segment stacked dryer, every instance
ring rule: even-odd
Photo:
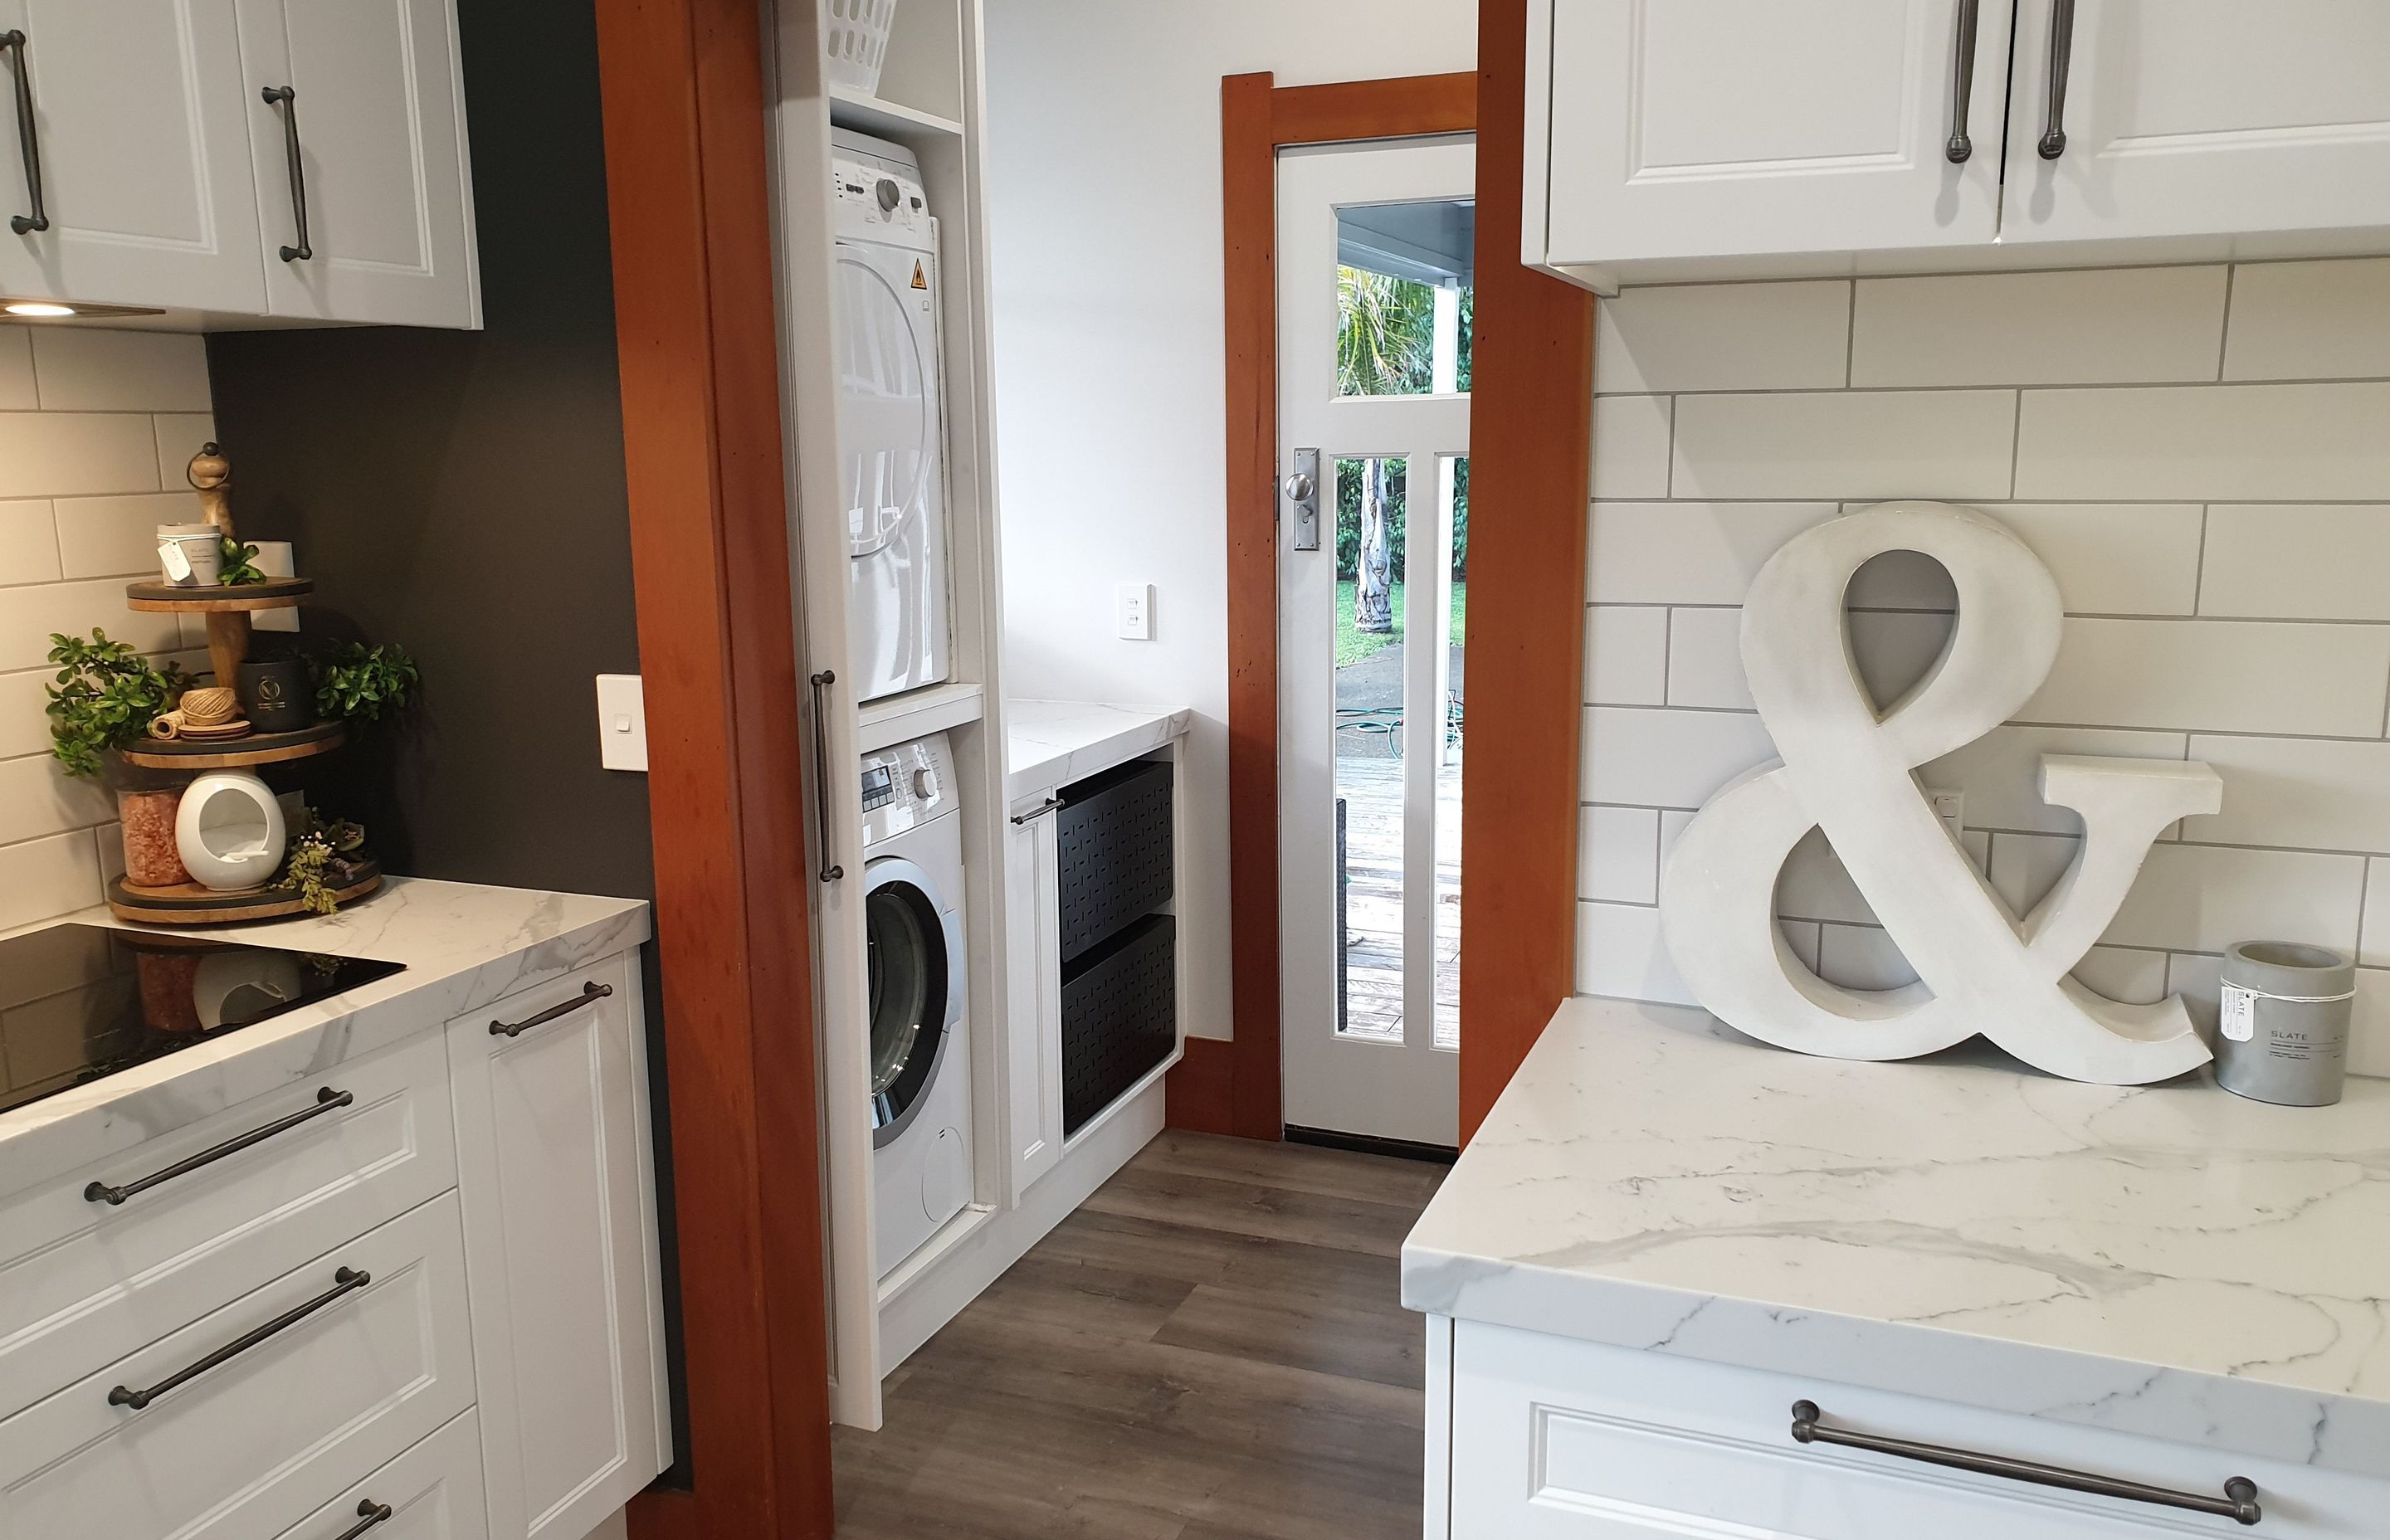
[[[903,146],[835,128],[832,159],[836,275],[833,317],[841,389],[838,426],[841,481],[849,521],[848,682],[863,702],[946,680],[951,674],[937,238],[917,160]]]

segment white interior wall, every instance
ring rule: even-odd
[[[1006,688],[1013,697],[1192,706],[1182,953],[1193,1033],[1230,1035],[1225,711],[1227,702],[1220,77],[1270,70],[1281,86],[1474,69],[1475,0],[1214,0],[1202,5],[1120,4],[1120,0],[997,0],[987,6],[988,191],[1007,628]],[[1132,643],[1114,636],[1114,584],[1155,584],[1154,640]]]

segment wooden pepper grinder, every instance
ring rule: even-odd
[[[191,458],[186,468],[186,479],[199,494],[204,522],[215,527],[222,541],[236,542],[228,489],[232,468],[217,443],[210,441]],[[251,617],[245,609],[207,610],[204,616],[212,668],[218,685],[228,688],[236,686],[240,663],[247,658],[251,636]]]

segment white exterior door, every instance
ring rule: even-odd
[[[238,0],[244,90],[270,314],[330,320],[452,327],[479,325],[456,37],[450,0]]]
[[[1281,475],[1297,474],[1316,452],[1317,548],[1285,496],[1279,523],[1279,706],[1283,1105],[1292,1127],[1448,1147],[1458,1141],[1458,817],[1462,690],[1454,573],[1466,566],[1456,525],[1465,507],[1470,412],[1464,361],[1474,250],[1474,145],[1465,137],[1282,151],[1278,167],[1277,243]]]
[[[2390,226],[2390,6],[2380,0],[2276,0],[2261,6],[2219,0],[2020,0],[2001,237],[2004,243]],[[2052,57],[2064,64],[2063,93],[2053,90]]]
[[[37,160],[46,228],[0,225],[0,294],[262,314],[266,306],[232,0],[0,0],[0,33],[21,32],[21,42],[0,51],[0,218],[32,220],[32,162]],[[19,109],[19,82],[30,86],[30,119]]]
[[[1989,243],[1998,222],[2002,109],[2008,71],[2011,0],[1543,0],[1530,22],[1548,18],[1550,158],[1548,195],[1549,261],[1586,264],[1740,253],[1843,252]],[[1963,160],[1951,160],[1959,134],[1968,135]],[[1545,104],[1530,102],[1530,131]]]

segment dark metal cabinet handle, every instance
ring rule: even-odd
[[[296,121],[295,88],[287,85],[263,88],[262,99],[270,105],[279,105],[285,132],[287,161],[297,235],[297,246],[280,246],[279,256],[286,263],[312,259],[305,183],[299,130]]]
[[[237,1136],[120,1187],[95,1180],[86,1186],[84,1195],[87,1201],[121,1205],[133,1196],[231,1155],[327,1113],[353,1104],[353,1093],[319,1087],[315,1105]]]
[[[2068,141],[2063,127],[2064,102],[2068,84],[2075,15],[2075,0],[2052,0],[2050,44],[2045,127],[2037,146],[2040,158],[2054,161],[2062,156]]]
[[[8,224],[17,235],[48,230],[50,224],[46,213],[40,158],[38,128],[31,83],[26,32],[15,29],[0,33],[0,50],[14,51],[14,96],[24,172],[32,211],[31,215],[12,215]]]
[[[611,986],[587,982],[580,995],[510,1025],[494,1019],[489,1024],[489,1034],[513,1038],[533,1028],[560,1018],[612,995]]]
[[[1064,805],[1060,799],[1049,797],[1037,808],[1024,814],[1011,816],[1009,821],[1016,826],[1023,826],[1053,813]]]
[[[1972,142],[1969,131],[1972,79],[1978,32],[1979,0],[1960,0],[1957,19],[1957,37],[1953,61],[1950,133],[1946,145],[1946,157],[1952,164],[1962,164],[1972,157]]]
[[[359,1521],[332,1540],[356,1540],[373,1528],[393,1517],[395,1511],[390,1505],[375,1503],[370,1497],[360,1502],[355,1511],[359,1516]]]
[[[343,1266],[335,1271],[335,1287],[250,1331],[148,1389],[136,1391],[120,1383],[110,1391],[108,1404],[143,1409],[158,1397],[231,1360],[352,1292],[371,1283],[371,1274]]]
[[[1930,1464],[2037,1484],[2230,1518],[2244,1526],[2256,1525],[2262,1517],[2255,1482],[2238,1476],[2226,1481],[2220,1498],[2009,1457],[1830,1428],[1821,1424],[1822,1413],[1815,1403],[1805,1400],[1792,1405],[1792,1438],[1802,1444],[1819,1443],[1868,1450]]]
[[[833,848],[833,809],[828,731],[829,688],[837,680],[833,671],[826,670],[810,675],[809,681],[815,692],[814,733],[816,776],[816,800],[819,828],[821,865],[818,875],[823,883],[835,882],[844,878],[843,867],[830,859]]]

